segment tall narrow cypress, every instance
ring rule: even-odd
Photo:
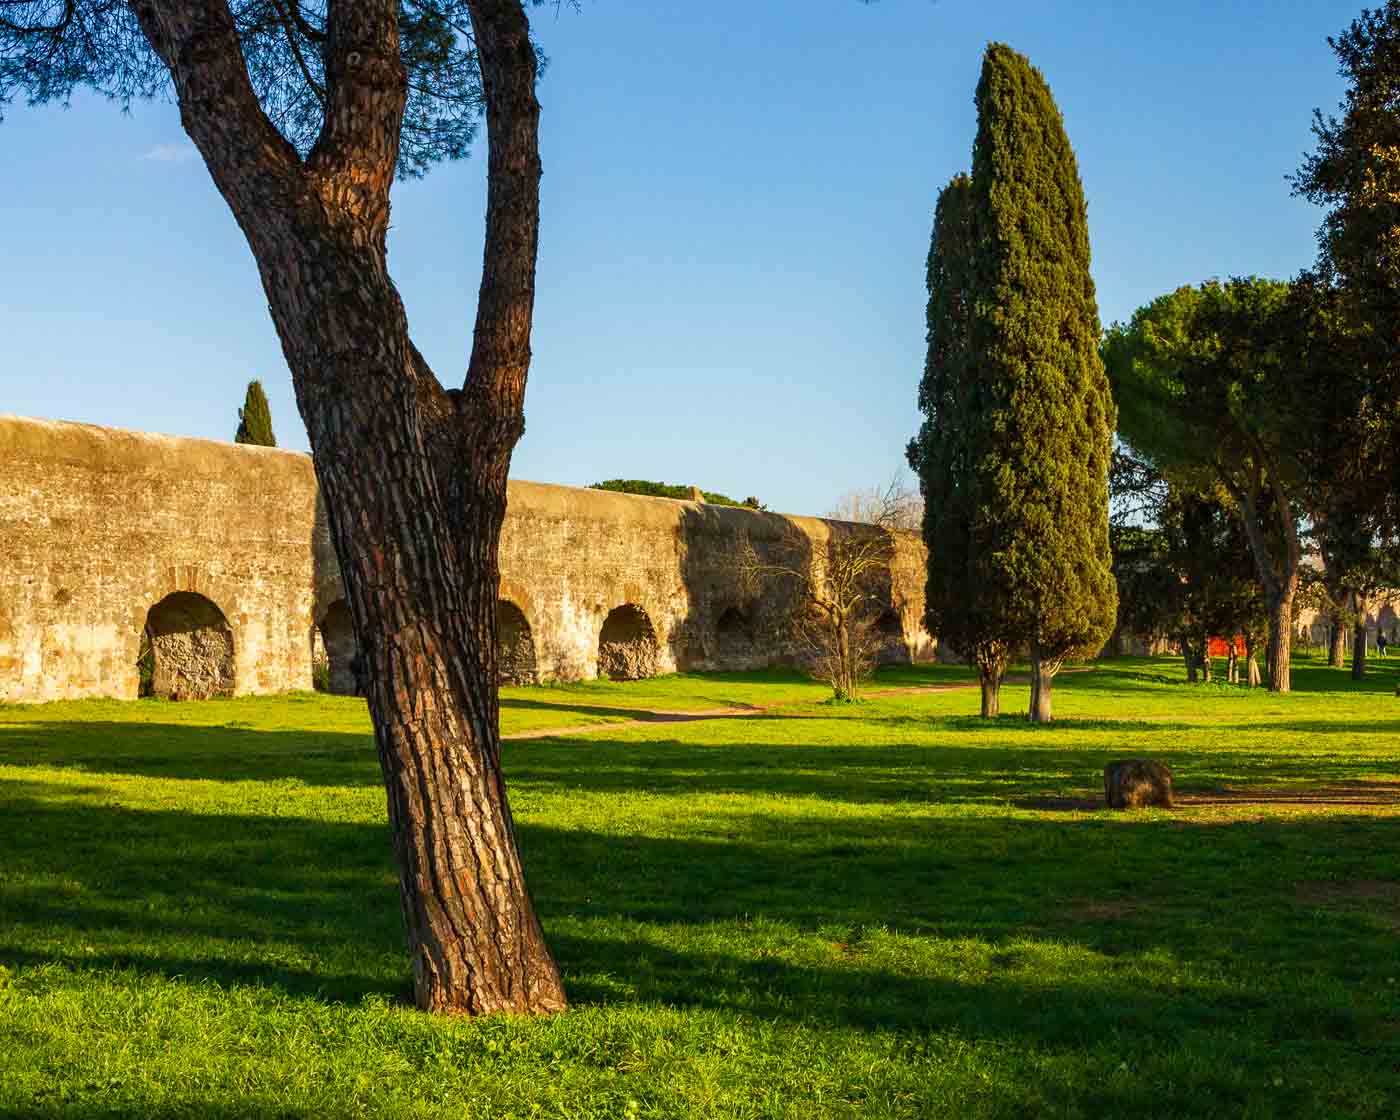
[[[957,174],[939,194],[927,264],[927,358],[917,401],[926,418],[907,455],[919,478],[924,498],[923,536],[928,546],[926,621],[930,632],[977,665],[981,684],[981,715],[991,718],[999,714],[1000,687],[1007,656],[1008,634],[978,575],[979,498],[973,451],[968,442],[978,401],[977,365],[969,346],[971,260],[977,241],[973,228],[972,185],[968,175]]]
[[[259,380],[254,379],[247,386],[244,406],[238,411],[239,423],[235,436],[235,443],[276,447],[277,443],[272,426],[268,401]]]
[[[1101,331],[1090,264],[1086,206],[1075,157],[1046,81],[1026,58],[1003,44],[991,44],[986,52],[976,95],[978,122],[969,192],[975,241],[970,258],[968,338],[977,389],[964,432],[979,509],[975,568],[985,609],[1028,645],[1033,669],[1030,718],[1037,723],[1051,720],[1050,681],[1065,656],[1096,651],[1113,629],[1117,599],[1108,534],[1108,470],[1115,411],[1098,348]]]

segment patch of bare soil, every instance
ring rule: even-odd
[[[1129,901],[1081,901],[1072,905],[1064,912],[1064,916],[1074,922],[1086,923],[1115,921],[1131,916],[1141,908],[1142,903]]]
[[[1400,782],[1386,781],[1347,781],[1334,783],[1325,786],[1272,789],[1224,789],[1176,797],[1175,802],[1182,806],[1209,806],[1263,804],[1337,806],[1400,805]]]
[[[1299,883],[1296,887],[1296,900],[1301,905],[1363,910],[1382,918],[1395,932],[1400,932],[1400,882],[1381,880],[1356,880],[1352,881],[1324,881]]]
[[[1336,807],[1400,806],[1400,781],[1348,781],[1319,786],[1261,789],[1220,789],[1187,794],[1174,794],[1174,808],[1212,808],[1257,805]],[[1013,800],[1011,804],[1018,808],[1058,812],[1093,812],[1105,807],[1102,798],[1063,796],[1045,796]]]

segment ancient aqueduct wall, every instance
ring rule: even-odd
[[[0,701],[29,702],[102,696],[134,699],[142,686],[138,662],[144,655],[153,692],[189,696],[268,693],[312,687],[313,649],[326,650],[333,689],[352,692],[354,641],[310,459],[303,453],[0,415]],[[742,540],[762,554],[774,555],[794,533],[813,550],[823,549],[834,535],[877,532],[865,526],[513,480],[500,548],[502,660],[517,678],[592,677],[639,643],[653,649],[646,671],[747,669],[789,660],[796,652],[778,624],[787,594],[777,585],[746,587],[736,558]],[[882,581],[884,660],[931,657],[934,647],[922,625],[925,551],[916,534],[897,533]]]

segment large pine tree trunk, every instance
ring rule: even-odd
[[[1343,668],[1345,664],[1345,637],[1346,629],[1342,612],[1334,609],[1329,616],[1329,667]]]
[[[534,290],[540,174],[534,52],[520,0],[468,0],[486,97],[489,154],[486,244],[471,358],[462,390],[444,391],[410,340],[404,309],[387,272],[385,243],[406,91],[395,0],[364,0],[327,6],[325,127],[304,162],[263,114],[249,80],[231,15],[222,0],[144,0],[131,6],[148,40],[170,71],[185,127],[247,238],[259,271],[308,431],[351,610],[385,784],[418,1007],[467,1014],[551,1011],[565,1006],[562,985],[526,889],[500,763],[495,640],[498,548],[511,452],[521,432]]]

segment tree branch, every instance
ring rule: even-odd
[[[541,170],[538,142],[539,104],[534,93],[537,59],[521,0],[468,0],[485,95],[489,154],[486,229],[482,275],[471,354],[464,389],[473,422],[488,437],[504,438],[506,458],[523,429],[523,399],[529,365],[539,224],[539,185]]]
[[[294,197],[303,168],[296,152],[263,112],[249,79],[234,21],[226,0],[134,0],[131,6],[144,34],[170,73],[178,99],[183,127],[202,155],[216,185],[238,217],[249,206],[285,206]]]
[[[392,0],[331,0],[327,12],[324,60],[326,79],[324,126],[306,162],[324,199],[334,208],[367,225],[381,254],[388,228],[390,188],[397,163],[402,122],[407,98],[407,79],[400,49],[397,4]]]

